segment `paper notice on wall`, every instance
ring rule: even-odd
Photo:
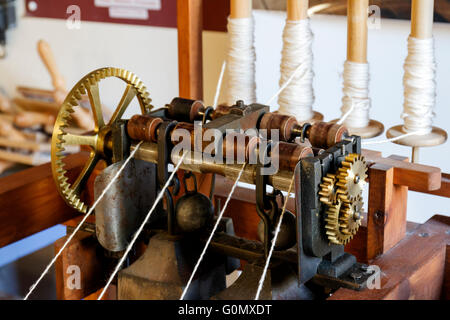
[[[109,14],[110,18],[132,19],[147,20],[148,18],[148,10],[146,9],[137,8],[119,7],[109,7]]]
[[[157,11],[161,10],[161,0],[95,0],[95,6],[100,7],[107,7],[109,10],[109,15],[111,18],[134,19],[144,20],[148,19],[148,10],[152,10]]]

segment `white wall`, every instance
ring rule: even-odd
[[[103,66],[123,67],[136,73],[146,84],[156,106],[162,106],[178,94],[177,33],[175,29],[145,27],[114,24],[83,22],[80,30],[68,30],[63,20],[31,18],[20,18],[18,28],[9,33],[8,58],[0,61],[0,86],[13,96],[16,85],[26,85],[51,89],[50,79],[36,52],[36,44],[39,38],[47,39],[53,49],[58,64],[69,88],[88,72]],[[373,101],[371,117],[384,123],[386,128],[401,123],[403,62],[406,55],[406,40],[409,33],[409,21],[385,20],[381,24],[381,30],[371,30],[369,36],[369,61],[371,65],[371,94]],[[342,85],[341,73],[346,51],[346,17],[314,16],[311,21],[314,34],[316,109],[325,115],[327,121],[339,117]],[[284,12],[256,11],[257,85],[258,100],[263,103],[278,89],[281,35],[285,17]],[[447,104],[450,100],[450,24],[435,24],[438,92],[435,124],[449,131],[450,108]],[[204,68],[205,102],[212,103],[217,80],[226,51],[226,33],[204,32]],[[450,203],[448,199],[423,195],[410,192],[408,203],[408,218],[413,221],[422,222],[437,213],[450,215]],[[441,167],[444,172],[450,172],[450,144],[423,149],[420,162]],[[383,151],[384,155],[395,154],[410,156],[410,149],[389,143],[372,148]],[[119,93],[111,90],[103,97],[107,105],[114,106]],[[130,110],[129,115],[138,110]]]

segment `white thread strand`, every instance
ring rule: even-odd
[[[241,177],[246,165],[246,163],[244,163],[238,175],[234,184],[233,185],[224,205],[219,215],[218,216],[215,224],[205,245],[203,250],[198,260],[183,292],[179,300],[183,300],[188,290],[197,270],[204,256],[211,241],[218,226],[225,211],[233,193]]]
[[[215,97],[214,95],[213,109],[217,109],[216,108],[218,104],[218,101],[220,94],[223,79],[226,68],[226,61],[224,61],[222,65],[221,71],[219,77],[216,88]]]
[[[30,295],[52,266],[56,261],[68,244],[79,230],[84,223],[91,214],[99,202],[117,179],[128,163],[134,156],[137,151],[143,142],[142,141],[137,144],[135,149],[131,152],[129,156],[105,188],[81,221],[67,239],[64,244],[57,253],[44,270],[38,279],[30,288],[28,292],[24,298],[26,301]]]
[[[260,279],[259,282],[256,294],[254,300],[259,300],[260,294],[262,290],[265,279],[270,262],[275,246],[277,238],[281,228],[282,220],[284,216],[286,209],[287,203],[289,199],[291,191],[295,178],[295,173],[292,178],[288,189],[287,196],[284,202],[281,215],[280,215],[275,232],[271,245],[269,253]]]
[[[436,64],[434,54],[434,38],[424,39],[418,39],[410,36],[408,39],[408,55],[404,64],[404,76],[403,80],[404,90],[404,109],[402,115],[404,122],[404,128],[405,132],[420,132],[425,134],[431,132],[434,114],[433,109],[435,104],[436,90],[435,73],[436,75]]]
[[[141,225],[134,235],[132,239],[124,253],[122,257],[116,266],[113,272],[109,278],[105,286],[102,291],[97,300],[101,300],[106,291],[117,273],[120,269],[121,266],[127,257],[128,254],[139,236],[154,210],[163,196],[165,191],[168,187],[170,183],[183,161],[185,156],[186,156],[187,152],[185,152],[169,177],[166,183],[161,190],[159,194]]]
[[[266,105],[270,105],[274,99],[278,97],[283,90],[289,85],[299,71],[300,71],[302,67],[300,64],[295,71],[291,74],[289,78],[278,90],[266,103]]]
[[[246,104],[250,104],[256,102],[255,62],[256,58],[254,43],[254,17],[240,18],[236,19],[228,18],[228,30],[229,44],[227,62],[227,79],[228,83],[227,94],[227,104],[234,105],[237,100],[243,100]]]
[[[291,21],[287,20],[283,32],[283,46],[280,70],[281,75],[279,83],[281,87],[294,72],[297,74],[291,82],[280,94],[278,100],[280,114],[281,113],[295,116],[298,121],[304,121],[312,119],[314,114],[312,108],[315,99],[313,88],[313,79],[314,75],[313,68],[313,55],[312,50],[313,34],[310,27],[310,19],[304,19],[299,21]],[[299,66],[300,68],[299,72],[295,72]]]
[[[410,136],[415,135],[421,135],[421,133],[419,132],[412,132],[404,134],[403,134],[399,136],[387,139],[382,140],[370,141],[362,142],[362,146],[372,145],[375,144],[381,144],[389,142],[393,142]]]
[[[366,63],[357,63],[349,61],[344,62],[343,81],[343,94],[341,111],[343,116],[340,118],[344,119],[341,123],[345,123],[347,127],[354,128],[359,128],[366,127],[370,122],[369,113],[371,102],[369,96],[369,82],[370,78],[369,73],[369,65]]]

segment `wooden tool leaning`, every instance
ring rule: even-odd
[[[60,107],[68,93],[64,80],[57,67],[49,44],[43,40],[39,40],[37,47],[38,52],[52,79],[53,90],[45,90],[37,88],[17,86],[19,95],[10,100],[0,92],[0,174],[17,163],[28,165],[37,165],[50,160],[50,144],[54,123]],[[93,130],[95,124],[90,111],[84,108],[76,107],[72,116],[74,124],[83,131]]]

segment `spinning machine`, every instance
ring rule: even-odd
[[[77,211],[79,216],[68,223],[68,235],[56,243],[55,257],[28,293],[27,299],[54,262],[60,299],[96,298],[125,299],[425,299],[448,298],[450,225],[449,217],[435,216],[423,225],[406,223],[408,190],[450,197],[449,176],[437,168],[410,162],[401,156],[383,157],[380,152],[363,149],[364,139],[380,135],[384,125],[369,118],[367,47],[367,0],[348,0],[348,49],[344,75],[344,94],[341,120],[323,122],[323,115],[313,110],[312,35],[307,14],[308,0],[289,0],[281,68],[280,91],[267,103],[257,103],[254,75],[253,21],[250,0],[232,0],[229,19],[230,43],[226,64],[228,96],[225,104],[209,106],[202,102],[201,0],[180,0],[178,4],[180,95],[163,106],[153,106],[147,89],[135,74],[118,68],[101,68],[86,75],[71,90],[62,105],[55,126],[52,141],[52,171],[56,187],[67,208]],[[120,79],[125,85],[125,90],[111,119],[104,119],[100,98],[99,83],[108,78]],[[86,95],[89,99],[95,122],[94,130],[82,135],[70,131],[72,114]],[[71,265],[81,266],[81,286],[69,289],[70,275],[66,270]],[[388,137],[419,134],[423,142],[430,136],[430,132],[404,131],[400,128],[388,131]],[[121,118],[134,98],[139,102],[140,112],[127,119]],[[64,149],[69,145],[80,145],[86,152],[68,157]],[[368,210],[363,209],[363,189],[369,187]],[[269,104],[278,96],[280,111],[271,112]],[[239,269],[240,277],[227,287],[227,275],[236,274]],[[413,0],[413,13],[421,5],[429,0]],[[423,20],[413,19],[413,29],[419,30]],[[437,144],[437,139],[414,146]],[[441,129],[440,142],[446,141],[446,134]],[[254,188],[243,188],[238,182],[249,184]],[[401,136],[397,143],[408,144]]]

